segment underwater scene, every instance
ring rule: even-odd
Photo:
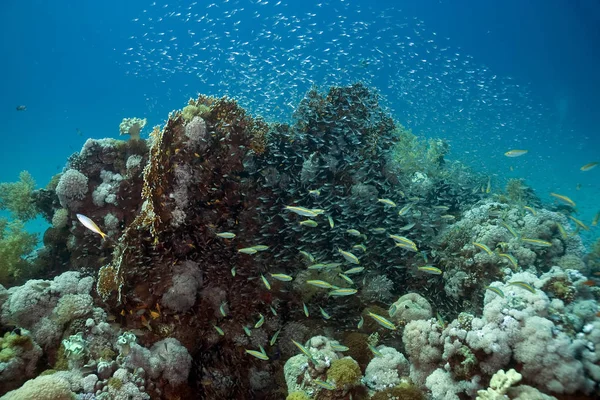
[[[51,2],[3,1],[2,48],[2,168],[0,172],[0,399],[45,400],[247,399],[284,400],[558,400],[600,398],[600,139],[598,135],[600,32],[600,6],[595,2],[435,0],[412,1],[272,0]]]

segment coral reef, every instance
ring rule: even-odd
[[[445,160],[450,148],[443,140],[419,138],[396,123],[379,104],[379,96],[360,84],[321,91],[312,88],[300,103],[290,124],[272,123],[250,116],[232,99],[201,96],[171,114],[163,127],[155,127],[147,140],[139,136],[146,120],[125,119],[119,129],[132,140],[89,139],[45,189],[38,189],[27,174],[18,183],[0,185],[0,206],[13,212],[13,221],[0,220],[0,281],[0,285],[2,393],[15,389],[25,393],[41,384],[55,387],[56,398],[143,399],[201,398],[206,399],[427,399],[488,398],[595,394],[600,388],[600,322],[595,275],[598,250],[588,255],[567,209],[548,210],[522,181],[510,181],[504,194],[491,193],[491,177],[479,176],[459,163]],[[34,251],[37,239],[24,231],[22,221],[40,213],[52,225],[44,234],[44,246]],[[519,374],[521,386],[508,387],[506,369],[513,383]],[[81,214],[95,224],[82,225]]]

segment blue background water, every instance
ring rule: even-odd
[[[471,56],[470,61],[487,74],[511,79],[512,83],[524,89],[509,92],[510,104],[502,110],[503,117],[515,119],[511,129],[487,130],[494,115],[474,110],[467,121],[458,117],[442,124],[432,119],[412,124],[406,118],[410,113],[428,115],[429,98],[421,104],[388,103],[396,117],[419,134],[444,137],[452,143],[452,158],[461,160],[494,177],[499,185],[506,176],[522,177],[547,201],[550,190],[568,195],[578,203],[582,218],[588,222],[600,207],[600,167],[586,173],[579,172],[580,165],[600,159],[600,139],[597,116],[600,109],[600,78],[596,68],[600,63],[600,5],[592,0],[575,2],[535,0],[525,2],[517,0],[456,0],[452,1],[411,0],[402,2],[402,17],[424,21],[427,32],[434,33],[456,52]],[[163,123],[171,110],[182,107],[187,99],[199,92],[219,95],[226,92],[228,82],[214,86],[207,85],[194,74],[176,73],[166,76],[157,70],[133,75],[135,59],[126,49],[134,47],[131,36],[141,37],[149,27],[133,21],[141,16],[163,13],[161,9],[144,1],[127,2],[23,1],[6,0],[0,3],[1,24],[0,103],[2,167],[0,181],[15,181],[20,170],[28,169],[41,187],[62,168],[68,156],[81,148],[86,138],[118,137],[118,125],[122,118],[136,116],[148,118],[150,126]],[[319,13],[316,1],[284,1],[285,13],[302,15],[307,9]],[[259,7],[264,16],[273,15],[280,9],[258,6],[256,2],[241,1],[227,4],[231,9]],[[385,10],[399,2],[352,1],[361,7]],[[394,67],[387,67],[373,80],[384,93]],[[508,159],[501,154],[512,148],[527,148],[530,154],[516,159]],[[316,83],[325,83],[325,72],[317,70],[312,72]],[[335,14],[322,13],[318,16],[324,24],[336,18]],[[260,24],[259,18],[243,22],[249,31]],[[358,50],[378,46],[378,41],[365,41]],[[16,112],[15,107],[21,104],[28,106],[25,112]],[[179,8],[188,2],[163,2]],[[235,94],[236,86],[231,83],[228,93]],[[214,67],[231,68],[231,63]],[[192,21],[185,29],[195,29]],[[41,229],[39,221],[31,229]],[[456,90],[456,98],[465,97]]]

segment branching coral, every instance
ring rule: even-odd
[[[0,209],[8,209],[11,213],[13,218],[25,221],[32,219],[37,215],[38,211],[32,197],[35,186],[35,182],[32,176],[26,171],[22,171],[19,176],[19,182],[11,183],[0,183]]]
[[[26,232],[23,222],[16,220],[10,222],[5,219],[0,218],[0,283],[5,285],[16,279],[29,277],[31,272],[31,263],[24,258],[33,251],[38,241],[37,235]]]

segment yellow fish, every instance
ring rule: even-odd
[[[524,237],[520,240],[524,243],[535,246],[544,247],[551,247],[553,243],[537,239],[526,238]]]
[[[569,218],[578,226],[582,229],[586,231],[588,231],[591,229],[581,221],[578,219],[574,217],[569,215]]]
[[[372,313],[371,311],[367,314],[371,317],[382,326],[386,328],[391,330],[395,330],[397,329],[395,325],[391,322],[385,318],[377,314]]]
[[[597,162],[592,162],[585,165],[580,168],[581,171],[588,171],[596,167],[599,163]]]
[[[504,294],[499,288],[491,286],[486,286],[484,289],[490,290],[492,292],[503,298],[505,297]]]
[[[395,203],[391,200],[387,199],[383,198],[385,199],[377,199],[377,201],[384,204],[385,205],[392,207],[396,207],[396,203]]]
[[[520,287],[532,293],[536,293],[536,290],[532,286],[525,282],[519,281],[516,281],[512,282],[508,282],[508,284]]]
[[[360,264],[360,262],[358,258],[353,254],[349,252],[339,249],[338,248],[338,252],[349,262],[355,264]]]
[[[510,254],[504,253],[498,253],[499,256],[502,257],[506,258],[513,266],[515,270],[518,268],[518,263],[515,257]]]
[[[260,276],[263,283],[265,287],[269,290],[271,289],[271,286],[267,279],[261,274]]]
[[[329,289],[337,289],[339,288],[327,282],[322,280],[307,280],[306,283],[307,284],[320,288]]]
[[[441,275],[443,271],[438,268],[431,266],[422,266],[417,268],[419,269],[417,270],[431,274],[437,275]]]
[[[591,225],[593,226],[597,226],[600,219],[600,210],[595,216],[592,221]]]
[[[566,196],[555,193],[550,193],[550,195],[561,201],[566,204],[571,206],[575,208],[576,207],[576,203],[568,197]]]
[[[229,232],[223,232],[221,233],[217,233],[216,236],[220,238],[228,239],[232,239],[235,238],[236,234]]]
[[[268,361],[269,359],[269,358],[266,354],[255,350],[251,350],[245,349],[245,352],[259,359],[264,361]]]
[[[318,223],[317,222],[313,220],[307,219],[308,220],[304,220],[299,223],[300,225],[310,227],[317,227],[318,225]]]
[[[80,222],[88,229],[95,233],[99,234],[102,238],[102,239],[106,239],[107,235],[103,232],[101,230],[97,225],[96,223],[86,216],[81,214],[76,214],[77,217]]]
[[[270,275],[277,280],[285,282],[288,282],[293,280],[293,277],[289,275],[278,273],[274,273],[276,274],[271,273]]]
[[[285,206],[286,211],[290,211],[302,216],[314,218],[312,217],[316,217],[319,213],[309,209],[303,208],[305,207],[289,206]]]
[[[244,248],[238,249],[238,253],[241,253],[250,255],[255,254],[258,252],[255,248],[251,247],[247,248]]]
[[[512,157],[512,158],[521,156],[529,152],[527,151],[529,150],[516,149],[514,149],[507,152],[503,154],[508,157]]]
[[[489,247],[484,244],[476,242],[473,242],[473,245],[485,251],[488,255],[492,255],[493,253],[490,249]]]

